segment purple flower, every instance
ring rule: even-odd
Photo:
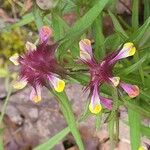
[[[13,87],[14,85],[14,88],[20,89],[24,88],[27,84],[27,83],[31,85],[32,86],[32,90],[30,95],[30,99],[35,102],[37,102],[41,101],[41,88],[42,86],[46,86],[47,82],[50,82],[52,87],[58,92],[62,92],[63,91],[65,86],[65,82],[59,78],[60,74],[64,72],[63,68],[58,64],[55,58],[54,54],[56,47],[57,49],[57,44],[50,45],[48,44],[48,40],[52,35],[52,31],[49,27],[45,26],[43,26],[40,31],[39,34],[40,38],[40,42],[37,46],[32,43],[28,42],[26,43],[26,47],[27,51],[24,55],[20,56],[18,54],[14,54],[10,59],[15,65],[20,65],[20,75],[18,81],[14,82]]]
[[[110,110],[112,109],[112,101],[113,100],[102,97],[99,93],[100,87],[103,83],[105,83],[109,84],[115,87],[119,86],[132,98],[133,98],[139,95],[139,89],[136,85],[132,85],[121,82],[119,77],[115,77],[113,74],[113,68],[117,61],[123,58],[125,58],[134,55],[136,48],[135,48],[133,43],[129,42],[124,44],[121,50],[120,50],[113,52],[105,57],[101,62],[97,62],[94,57],[92,51],[91,41],[87,39],[84,39],[79,42],[80,52],[80,59],[84,64],[88,66],[90,74],[90,78],[91,77],[89,85],[88,84],[87,88],[90,88],[91,96],[92,94],[91,101],[91,102],[89,106],[89,110],[93,113],[96,114],[100,112],[102,108],[101,103],[105,106],[104,107]]]

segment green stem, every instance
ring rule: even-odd
[[[71,107],[67,96],[65,92],[58,93],[51,89],[49,89],[53,94],[59,102],[60,106],[60,107],[67,122],[72,134],[73,134],[74,137],[80,150],[84,150],[84,148],[82,140],[79,132],[77,128],[77,126],[73,112]]]
[[[10,96],[12,91],[12,87],[11,86],[8,90],[8,93],[5,101],[3,106],[1,115],[0,116],[0,127],[2,124],[3,119],[6,109],[9,99]]]
[[[109,124],[109,131],[110,135],[111,149],[113,150],[118,143],[119,141],[119,114],[118,116],[119,111],[118,108],[119,110],[118,96],[118,92],[116,88],[113,88],[112,94],[113,100],[113,108],[111,114],[113,116]]]

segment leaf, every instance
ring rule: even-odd
[[[139,60],[139,61],[127,68],[121,71],[119,71],[119,75],[127,75],[133,72],[138,69],[139,69],[139,68],[143,62],[147,59],[147,55],[146,55]]]
[[[110,0],[99,0],[101,1],[97,1],[99,2],[95,4],[84,16],[78,20],[77,21],[74,25],[67,33],[65,37],[66,38],[68,39],[78,37],[76,36],[82,35],[85,30],[91,26],[94,21],[98,16],[104,8],[109,1]]]
[[[33,9],[33,14],[35,23],[38,29],[39,29],[44,25],[42,16],[42,12],[41,9],[38,9],[40,8],[35,5]]]
[[[69,127],[67,127],[55,135],[47,141],[45,143],[41,144],[32,150],[50,150],[51,149],[63,139],[70,131]]]
[[[130,36],[129,41],[133,41],[135,44],[139,44],[139,41],[143,38],[144,34],[147,30],[149,28],[150,22],[150,16],[141,27],[137,30]]]
[[[139,22],[139,0],[132,0],[132,26],[135,30],[135,32],[137,28],[138,30]]]
[[[3,30],[8,30],[12,29],[23,26],[32,22],[33,20],[34,22],[34,17],[32,13],[33,12],[29,13],[23,16],[22,19],[15,23],[11,25],[5,27]]]
[[[143,125],[142,124],[141,129],[142,135],[145,136],[150,139],[150,128]]]
[[[131,146],[132,150],[137,150],[139,148],[140,144],[140,140],[141,136],[140,129],[141,128],[140,124],[141,120],[140,119],[140,115],[136,112],[133,110],[129,108],[128,109],[128,115],[130,130],[130,136]]]
[[[80,134],[78,130],[74,115],[71,107],[69,103],[69,102],[68,98],[65,92],[58,93],[53,90],[51,90],[51,91],[57,99],[59,101],[61,109],[65,118],[67,122],[71,132],[73,135],[78,146],[80,150],[84,150],[83,142],[82,142]]]
[[[128,38],[128,35],[127,34],[122,27],[115,15],[110,11],[109,10],[109,14],[113,22],[114,27],[116,31],[120,32],[122,34],[127,38]]]

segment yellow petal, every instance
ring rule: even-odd
[[[17,53],[16,53],[10,57],[9,60],[15,64],[13,65],[19,65],[18,58],[19,58],[19,54]]]
[[[94,114],[97,114],[101,112],[102,108],[101,104],[96,104],[93,109],[92,103],[90,103],[89,108],[90,112]]]
[[[56,85],[54,85],[54,87],[55,91],[60,92],[62,92],[64,90],[65,86],[65,82],[64,81],[59,79],[56,83]]]
[[[123,46],[123,48],[125,48],[129,49],[128,54],[130,56],[134,55],[136,51],[136,49],[133,43],[131,42],[127,42],[129,43],[125,43]]]
[[[18,81],[14,81],[13,83],[13,87],[16,89],[22,89],[27,85],[27,81],[24,79],[22,79]]]
[[[26,45],[25,45],[27,50],[32,50],[30,51],[36,50],[36,45],[32,43],[27,41]]]
[[[140,150],[145,150],[147,149],[142,146],[141,146],[137,149]]]
[[[114,77],[110,78],[110,79],[115,87],[117,87],[120,81],[120,77]]]
[[[35,95],[32,97],[32,101],[36,103],[40,102],[41,100],[41,96],[37,95]]]

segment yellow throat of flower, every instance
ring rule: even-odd
[[[33,102],[37,103],[41,101],[41,96],[35,95],[32,99]]]
[[[101,113],[99,112],[103,109],[102,108],[101,104],[96,104],[94,108],[93,107],[91,103],[90,102],[89,108],[90,112],[94,114],[96,114]]]
[[[129,43],[125,43],[123,47],[125,48],[129,48],[129,56],[131,56],[135,54],[136,50],[136,49],[133,43],[131,42],[127,42]]]
[[[60,92],[62,92],[64,90],[65,86],[65,82],[63,80],[59,80],[56,84],[55,89],[55,91]]]

